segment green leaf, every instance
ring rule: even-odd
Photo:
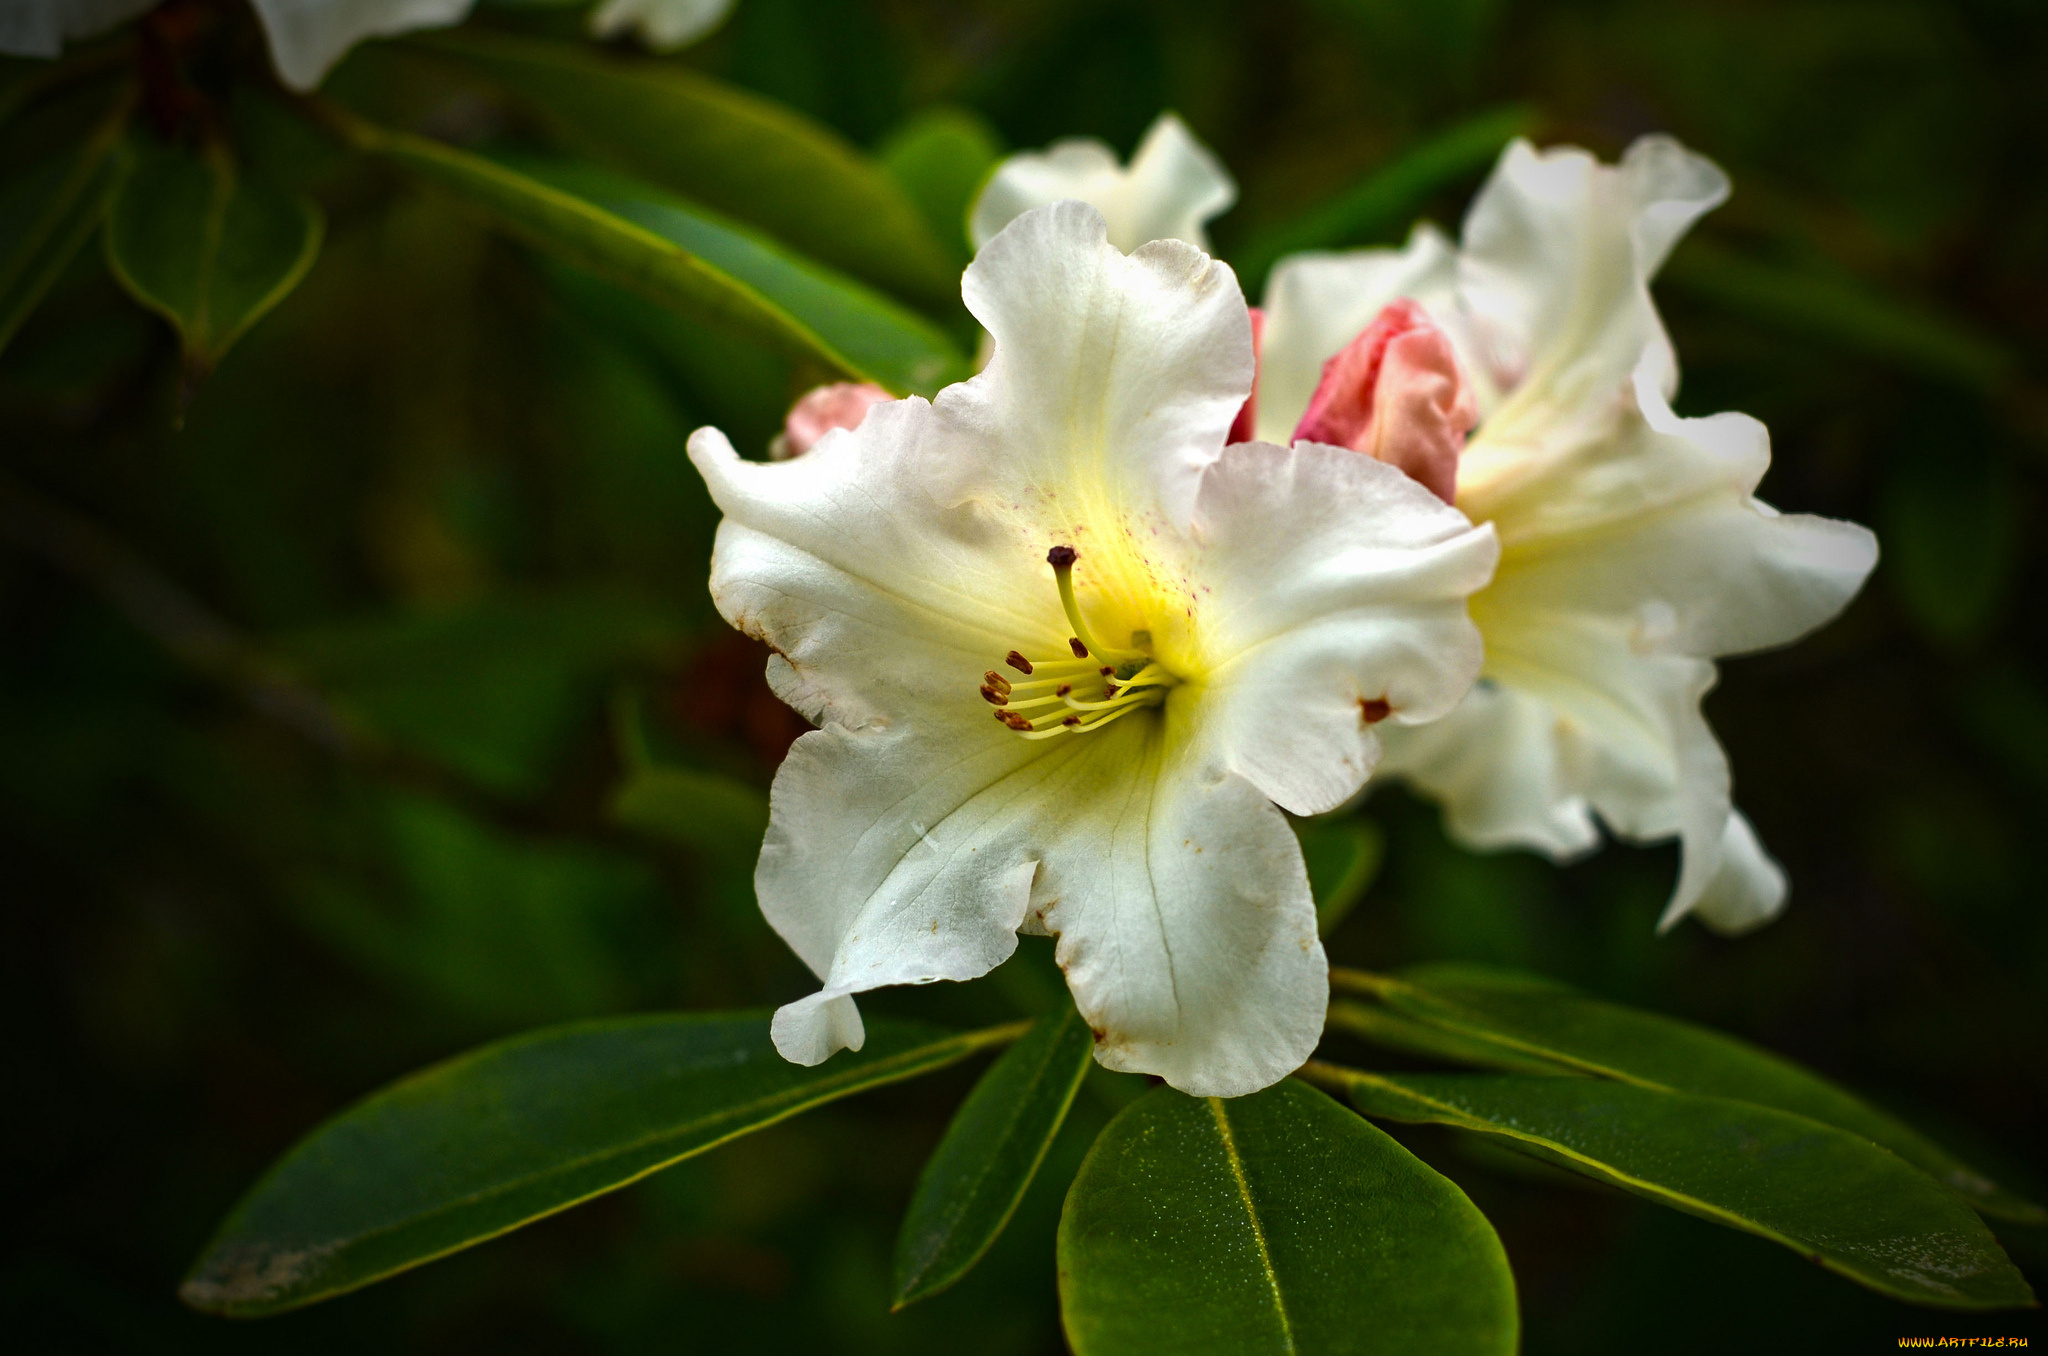
[[[398,1081],[315,1129],[279,1162],[238,1205],[180,1288],[185,1302],[201,1310],[238,1317],[275,1313],[340,1294],[526,1224],[822,1103],[937,1069],[1020,1034],[1016,1026],[952,1035],[914,1024],[870,1020],[865,1046],[808,1069],[783,1060],[771,1044],[766,1014],[665,1014],[570,1024],[500,1041]]]
[[[6,346],[103,218],[119,168],[116,156],[133,98],[124,90],[106,116],[71,153],[12,177],[0,189],[0,351]]]
[[[1404,228],[1434,192],[1490,166],[1510,139],[1527,131],[1536,120],[1533,110],[1522,104],[1487,109],[1419,142],[1351,188],[1292,221],[1261,234],[1233,254],[1233,260],[1250,293],[1279,259],[1295,252],[1353,245],[1390,237]]]
[[[451,192],[513,234],[573,266],[627,288],[675,312],[760,343],[773,352],[851,379],[884,382],[890,374],[871,371],[763,294],[655,230],[506,165],[418,136],[379,128],[329,106],[327,116],[358,148],[380,154]],[[897,389],[905,389],[904,374],[896,374]]]
[[[2002,1189],[1905,1124],[1798,1065],[1725,1034],[1676,1019],[1598,1001],[1536,977],[1472,966],[1431,967],[1363,980],[1344,970],[1332,972],[1336,987],[1365,987],[1398,1013],[1471,1041],[1474,1054],[1499,1053],[1495,1068],[1534,1057],[1580,1073],[1656,1088],[1738,1099],[1812,1118],[1871,1139],[1931,1174],[1983,1213],[2020,1222],[2038,1222],[2047,1217],[2040,1208]]]
[[[937,327],[863,285],[792,254],[761,237],[672,196],[600,167],[568,161],[523,157],[505,164],[665,238],[754,290],[886,387],[930,395],[946,384],[973,375],[965,358]]]
[[[923,305],[950,309],[959,303],[959,270],[912,203],[881,167],[828,129],[783,106],[669,62],[600,54],[576,47],[466,29],[412,35],[409,45],[463,60],[534,104],[578,147],[653,182],[765,230],[798,250]]]
[[[895,1251],[893,1308],[898,1309],[941,1291],[956,1282],[982,1258],[1016,1210],[1060,1128],[1093,1058],[1093,1036],[1085,1022],[1071,1006],[1042,1018],[984,1074],[952,1120],[938,1148],[926,1164],[900,1230]]]
[[[1354,817],[1295,821],[1294,827],[1301,844],[1318,918],[1319,933],[1327,938],[1361,900],[1377,876],[1384,858],[1385,844],[1384,833],[1375,822]]]
[[[1932,1179],[1862,1137],[1814,1120],[1742,1101],[1669,1092],[1607,1080],[1477,1075],[1378,1075],[1347,1071],[1352,1100],[1368,1115],[1443,1124],[1506,1138],[1550,1161],[1669,1206],[1773,1240],[1862,1285],[1902,1301],[1961,1310],[2031,1305],[2032,1292],[1979,1218]]]
[[[1289,1080],[1246,1098],[1196,1099],[1159,1087],[1123,1111],[1097,1140],[1070,1190],[1058,1235],[1060,1290],[1068,1339],[1077,1356],[1159,1353],[1509,1353],[1519,1336],[1513,1282],[1502,1247],[1486,1220],[1460,1191],[1381,1132],[1301,1083]]]
[[[1798,335],[1976,390],[1996,390],[2017,373],[2017,358],[2006,346],[1959,321],[1894,298],[1861,281],[1746,258],[1703,237],[1693,237],[1676,251],[1660,274],[1660,279],[1705,301]]]
[[[323,215],[307,197],[284,195],[246,178],[225,146],[213,145],[197,156],[143,137],[134,143],[131,164],[117,186],[108,211],[106,249],[110,269],[138,303],[168,319],[179,332],[190,372],[210,372],[235,341],[295,287],[318,256],[323,230]]]
[[[877,150],[877,159],[919,209],[936,236],[962,265],[968,257],[967,217],[973,203],[1002,157],[1001,145],[994,131],[979,115],[959,108],[937,108],[920,113],[890,135]]]
[[[615,794],[610,809],[611,817],[620,824],[714,857],[742,857],[751,865],[768,825],[768,803],[762,792],[729,777],[672,766],[653,766],[634,770]]]

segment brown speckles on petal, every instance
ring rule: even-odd
[[[1392,707],[1385,697],[1377,698],[1361,699],[1359,704],[1363,720],[1368,724],[1377,723],[1387,718],[1392,713]]]

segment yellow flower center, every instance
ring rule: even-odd
[[[1180,680],[1151,656],[1149,631],[1132,631],[1130,648],[1117,648],[1102,643],[1083,617],[1073,585],[1073,568],[1079,554],[1072,546],[1058,545],[1048,551],[1062,606],[1074,633],[1067,643],[1071,654],[1048,657],[1028,657],[1013,649],[1002,662],[1022,677],[1013,679],[993,668],[985,673],[979,695],[996,708],[995,717],[1026,740],[1089,732],[1133,712],[1161,705]]]

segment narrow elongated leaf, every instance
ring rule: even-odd
[[[1349,818],[1337,820],[1303,820],[1294,825],[1302,849],[1317,913],[1319,933],[1327,937],[1357,905],[1376,878],[1384,856],[1384,836],[1378,825],[1368,820]]]
[[[1381,239],[1390,240],[1409,223],[1433,193],[1489,166],[1511,138],[1528,130],[1535,120],[1534,112],[1522,104],[1485,110],[1419,142],[1347,190],[1290,222],[1260,235],[1233,254],[1233,260],[1249,288],[1262,281],[1267,271],[1283,256],[1299,251],[1336,248]]]
[[[1738,1099],[1799,1114],[1867,1137],[1935,1177],[1956,1194],[1986,1214],[2024,1223],[2047,1219],[2039,1207],[2004,1190],[1908,1126],[1805,1068],[1733,1037],[1677,1019],[1599,1001],[1532,976],[1463,966],[1423,968],[1367,981],[1366,988],[1399,1013],[1466,1039],[1474,1055],[1500,1051],[1499,1067],[1525,1067],[1530,1056],[1583,1073],[1651,1087]],[[1350,983],[1349,972],[1337,971],[1332,979],[1340,988]]]
[[[1059,1230],[1059,1282],[1067,1335],[1077,1356],[1302,1353],[1448,1354],[1513,1352],[1519,1334],[1513,1283],[1501,1245],[1487,1221],[1457,1188],[1376,1129],[1299,1082],[1289,1080],[1250,1097],[1200,1100],[1160,1087],[1123,1110],[1097,1141],[1070,1190]]]
[[[945,1289],[972,1268],[992,1245],[1016,1209],[1059,1130],[1092,1059],[1093,1037],[1086,1023],[1070,1005],[1063,1012],[1048,1015],[989,1068],[954,1117],[922,1175],[899,1232],[894,1261],[894,1308],[900,1308]]]
[[[1397,1120],[1434,1122],[1507,1138],[1551,1161],[1664,1204],[1774,1240],[1873,1290],[1912,1303],[1960,1309],[2019,1307],[2032,1303],[2031,1291],[1978,1217],[1929,1177],[1858,1135],[1796,1115],[1730,1099],[1673,1093],[1609,1080],[1478,1075],[1381,1075],[1354,1073],[1349,1084],[1353,1101],[1368,1114]]]
[[[967,219],[971,206],[1003,155],[996,133],[978,115],[963,109],[943,107],[924,111],[896,131],[878,148],[877,159],[924,216],[935,236],[957,262],[965,264],[969,251]]]
[[[521,158],[508,166],[638,225],[670,241],[752,289],[888,387],[930,395],[942,386],[973,374],[964,356],[934,325],[854,280],[798,257],[759,236],[677,198],[617,173],[573,161]]]
[[[752,340],[778,354],[851,379],[885,382],[885,374],[871,372],[761,293],[654,230],[511,167],[423,137],[385,130],[330,107],[329,119],[358,147],[384,156],[449,191],[511,233],[575,267],[623,286],[679,314]]]
[[[467,29],[412,35],[411,45],[463,60],[528,100],[581,148],[653,182],[767,231],[798,250],[924,305],[950,308],[959,302],[959,272],[912,202],[880,167],[834,133],[790,109],[672,63],[602,55],[574,47]]]
[[[72,153],[15,177],[0,187],[0,351],[5,347],[103,218],[117,173],[117,155],[131,100],[124,91],[102,121]]]
[[[1807,338],[1976,390],[1996,390],[2018,371],[2016,355],[1997,340],[1960,321],[1888,295],[1876,287],[1856,280],[1747,258],[1704,237],[1695,237],[1674,253],[1659,279],[1703,300]]]
[[[504,1040],[408,1077],[352,1107],[308,1135],[240,1202],[180,1289],[185,1302],[209,1312],[250,1317],[327,1298],[503,1233],[824,1102],[934,1070],[1020,1034],[1015,1026],[954,1035],[911,1024],[870,1020],[865,1047],[810,1068],[789,1064],[774,1050],[766,1014],[666,1014],[566,1025]]]
[[[105,250],[112,272],[139,303],[165,317],[179,331],[189,370],[208,372],[243,333],[290,292],[318,258],[324,218],[310,199],[284,195],[247,179],[225,148],[215,146],[199,157],[148,139],[135,145],[132,163],[117,185],[108,213]]]

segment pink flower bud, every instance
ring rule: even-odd
[[[1476,402],[1459,369],[1450,342],[1418,304],[1403,298],[1388,305],[1354,340],[1324,365],[1321,381],[1294,433],[1294,438],[1351,448],[1398,467],[1448,503],[1454,501],[1458,458],[1478,416]]]
[[[1254,440],[1258,373],[1261,357],[1263,330],[1265,319],[1263,311],[1257,307],[1248,307],[1255,361],[1254,381],[1252,391],[1233,421],[1227,441],[1232,444]]]
[[[870,383],[835,383],[814,388],[800,398],[786,416],[784,431],[769,446],[771,460],[782,461],[801,455],[832,429],[856,429],[872,405],[897,399],[894,395]]]

